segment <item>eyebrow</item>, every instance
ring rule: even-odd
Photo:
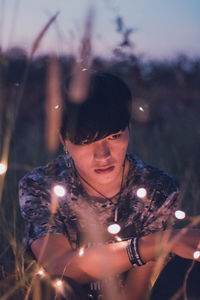
[[[71,142],[77,145],[81,145],[93,143],[102,139],[104,139],[110,136],[111,136],[123,133],[126,129],[126,126],[125,129],[121,129],[118,131],[114,133],[111,133],[107,135],[104,137],[98,138],[100,139],[94,139],[98,136],[98,132],[94,135],[95,136],[90,139],[89,137],[88,139],[86,138],[77,143]]]

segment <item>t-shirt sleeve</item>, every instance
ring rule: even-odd
[[[36,173],[31,173],[20,180],[19,185],[19,199],[21,214],[24,220],[25,226],[24,239],[24,243],[25,249],[29,249],[33,241],[48,234],[62,234],[67,235],[63,223],[58,210],[54,213],[52,213],[51,208],[51,197],[49,188],[43,177]]]
[[[155,232],[165,230],[169,228],[172,228],[175,222],[175,212],[179,206],[179,188],[177,183],[172,177],[165,173],[161,173],[159,179],[155,181],[151,190],[151,194],[147,205],[146,210],[143,215],[144,219],[143,218],[143,223],[145,234],[149,234]]]

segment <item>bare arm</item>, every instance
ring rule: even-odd
[[[78,282],[83,283],[97,279],[101,279],[108,275],[118,274],[131,269],[132,266],[129,260],[126,249],[127,245],[127,242],[119,242],[111,244],[89,248],[84,251],[83,255],[79,255],[79,251],[72,251],[72,250],[66,236],[53,234],[51,235],[40,238],[33,242],[31,247],[34,254],[38,260],[47,270],[51,274],[64,275],[72,278]],[[186,258],[192,258],[195,251],[200,240],[200,230],[190,230],[178,239],[176,239],[174,243],[171,243],[180,231],[176,230],[170,233],[169,240],[163,247],[167,247],[167,250]],[[157,247],[160,243],[159,234],[153,234],[143,237],[139,241],[139,248],[141,256],[144,261],[148,262],[156,258],[157,254]],[[44,241],[48,236],[48,240]]]
[[[128,258],[126,250],[127,242],[121,242],[100,246],[92,247],[84,250],[84,254],[80,256],[78,251],[72,251],[69,242],[65,236],[60,234],[59,235],[54,234],[37,239],[32,243],[31,248],[38,261],[45,267],[50,274],[62,275],[64,271],[64,275],[72,278],[81,283],[89,282],[89,281],[103,278],[108,275],[121,273],[131,268],[132,266]],[[40,255],[42,251],[44,255]]]
[[[143,247],[140,243],[140,250],[144,253],[148,254],[147,248],[150,247],[154,238],[155,237],[155,244],[159,244],[159,240],[163,242],[157,246],[159,249],[159,246],[164,247],[164,250],[166,250],[166,255],[168,254],[168,250],[173,253],[178,255],[189,259],[193,258],[193,254],[198,248],[200,251],[200,231],[195,229],[189,230],[184,229],[183,231],[179,230],[175,230],[172,232],[167,231],[158,233],[153,237],[153,235],[150,235],[141,239],[141,244],[143,241]],[[152,286],[164,265],[164,261],[155,262],[151,261],[145,265],[137,268],[133,268],[129,271],[124,290],[126,300],[144,300],[150,298],[148,297]],[[149,259],[148,257],[145,259]]]
[[[166,230],[166,231],[148,235],[140,238],[140,254],[143,260],[147,262],[153,260],[158,256],[159,252],[165,251],[165,254],[168,254],[170,252],[180,256],[187,259],[193,259],[193,255],[196,250],[200,250],[200,229],[189,229],[185,228],[181,230],[171,230],[173,231]],[[200,259],[197,260],[200,261]]]
[[[151,282],[152,274],[154,270],[155,266],[155,262],[148,262],[147,264],[138,268],[133,268],[129,271],[125,284],[124,288],[125,298],[127,300],[143,300],[147,299],[151,289]]]

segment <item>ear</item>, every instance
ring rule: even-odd
[[[63,138],[61,134],[59,132],[59,139],[62,145],[65,146],[65,143]]]

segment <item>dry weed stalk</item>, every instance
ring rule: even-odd
[[[89,71],[91,60],[91,36],[94,16],[94,12],[93,9],[90,9],[87,17],[86,20],[83,37],[81,41],[80,49],[79,53],[79,57],[76,62],[73,69],[73,78],[72,78],[69,90],[69,96],[72,101],[76,103],[80,103],[86,99],[88,93],[89,81],[90,80]]]
[[[45,129],[45,133],[47,149],[51,152],[55,152],[57,149],[59,142],[59,137],[58,132],[60,127],[62,108],[61,96],[60,87],[60,67],[58,59],[55,57],[51,57],[49,61],[47,76],[46,98],[46,102],[45,106],[46,108]]]
[[[35,53],[39,47],[40,44],[44,36],[52,24],[56,19],[59,13],[58,11],[55,15],[50,18],[50,19],[40,32],[34,41],[31,49],[30,55],[30,59],[32,59]]]
[[[26,67],[23,78],[23,80],[18,93],[15,100],[15,110],[8,107],[5,113],[7,117],[6,131],[4,135],[4,139],[2,142],[2,153],[0,161],[4,163],[7,167],[8,162],[8,158],[11,140],[19,107],[23,96],[24,90],[29,72],[31,62],[35,53],[39,46],[44,36],[51,25],[55,20],[58,14],[58,13],[52,17],[44,27],[35,40],[31,49],[30,55]],[[6,300],[16,292],[19,288],[23,286],[28,277],[25,273],[25,278],[22,274],[22,279],[17,281],[15,285],[4,294],[1,298],[1,300]],[[16,226],[14,226],[14,232],[12,237],[9,233],[10,239],[9,241],[15,256],[15,266],[18,273],[20,268],[17,258],[19,258],[19,254],[17,249],[16,236]],[[2,194],[4,186],[5,174],[0,176],[0,205],[2,200]],[[2,220],[1,220],[3,224],[7,224],[7,220],[5,220],[2,212]],[[3,114],[2,110],[0,114]]]

